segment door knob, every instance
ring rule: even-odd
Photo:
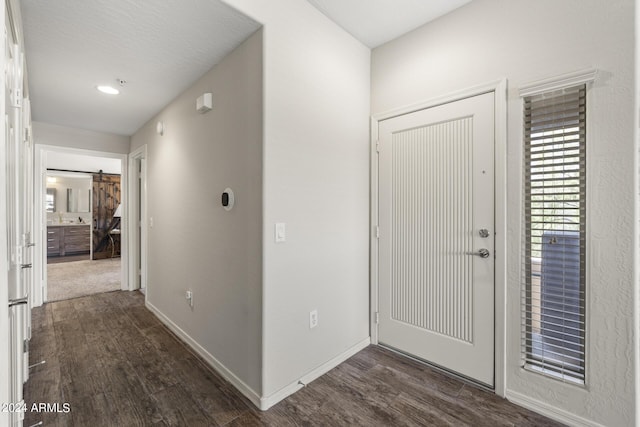
[[[481,238],[485,238],[489,237],[489,232],[488,230],[483,228],[479,230],[479,235]]]
[[[30,263],[28,264],[22,264],[21,267],[23,269],[32,268],[32,264]]]
[[[476,252],[470,252],[466,254],[470,255],[474,255],[478,256],[482,258],[487,258],[490,256],[490,252],[489,250],[485,248],[481,248]]]

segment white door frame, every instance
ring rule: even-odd
[[[137,167],[138,161],[147,161],[147,144],[132,152],[129,156],[129,195],[127,204],[130,208],[129,212],[131,216],[128,238],[129,242],[129,265],[131,266],[129,273],[129,290],[134,290],[139,288],[136,278],[137,274],[136,269],[138,253],[141,259],[140,261],[141,269],[141,284],[147,289],[147,255],[148,251],[147,240],[148,239],[146,223],[147,211],[147,177],[146,166],[144,162],[141,171],[141,179],[140,196],[138,196],[137,181],[136,177],[138,172]],[[138,247],[138,242],[135,236],[137,227],[136,220],[139,207],[141,220],[140,229],[140,247]],[[139,200],[140,206],[136,206]]]
[[[46,299],[47,293],[47,277],[46,273],[47,259],[47,247],[46,242],[47,220],[45,209],[47,161],[47,154],[52,152],[70,154],[117,159],[121,160],[121,200],[128,200],[128,176],[127,155],[123,154],[48,145],[42,145],[36,144],[35,155],[34,179],[35,193],[35,217],[34,236],[37,250],[35,251],[33,260],[35,269],[32,293],[32,308],[42,305]],[[129,290],[128,245],[128,236],[121,240],[121,290]],[[128,229],[128,206],[126,202],[123,206],[121,221],[121,229]]]
[[[0,136],[2,143],[0,150],[0,259],[0,339],[4,350],[0,352],[0,395],[0,402],[11,402],[11,396],[11,364],[10,353],[7,345],[10,341],[10,332],[8,298],[8,273],[7,230],[6,226],[7,220],[7,193],[6,189],[7,175],[6,165],[7,161],[5,149],[7,142],[5,138],[5,95],[5,84],[1,83],[0,90],[2,96],[0,104]],[[10,421],[9,413],[0,411],[0,425],[9,425]],[[6,60],[5,43],[3,43],[0,58],[2,70],[6,70]],[[5,25],[7,10],[5,5],[1,13],[3,28],[7,29]]]
[[[378,261],[379,242],[377,238],[378,216],[378,158],[377,147],[379,122],[387,119],[490,92],[495,92],[495,228],[496,232],[495,243],[495,393],[502,397],[505,397],[506,381],[506,262],[506,206],[507,184],[506,176],[507,154],[507,79],[501,79],[489,83],[472,87],[440,97],[372,116],[371,121],[371,226],[370,264],[371,268],[371,288],[370,331],[372,344],[378,344],[377,314],[379,310],[378,291],[379,293]]]

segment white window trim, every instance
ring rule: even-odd
[[[597,68],[564,74],[556,77],[539,80],[529,83],[520,87],[519,96],[524,97],[574,86],[591,83],[596,79],[598,72]]]
[[[525,97],[585,84],[587,91],[587,96],[589,96],[590,88],[597,78],[599,73],[598,69],[592,68],[564,74],[553,77],[538,80],[527,83],[520,86],[519,93],[521,100]],[[590,370],[590,360],[586,356],[585,367],[585,382],[575,385],[588,390],[588,378]],[[585,340],[589,342],[590,320],[589,315],[585,320]],[[587,264],[585,288],[588,294],[590,293],[589,272],[589,268]],[[590,194],[588,186],[586,190],[587,196],[587,211],[592,210]],[[586,260],[591,259],[591,251],[589,246],[587,246]],[[589,120],[587,120],[587,135],[591,135],[591,125]],[[586,228],[590,230],[590,216],[587,214]],[[523,371],[534,372],[535,370],[522,365]],[[587,101],[587,115],[590,116],[590,103]],[[588,172],[590,161],[588,156],[586,168]],[[543,375],[543,377],[554,380],[553,376]],[[590,309],[588,301],[585,301],[586,308]],[[562,381],[571,385],[572,382]],[[585,348],[585,354],[589,349]]]

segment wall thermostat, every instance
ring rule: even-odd
[[[231,188],[226,188],[222,194],[222,200],[221,200],[223,208],[228,211],[232,209],[234,205],[234,195],[233,190],[229,189]]]

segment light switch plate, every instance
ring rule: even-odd
[[[275,226],[275,241],[276,243],[285,242],[286,240],[286,232],[285,223],[276,223]]]

